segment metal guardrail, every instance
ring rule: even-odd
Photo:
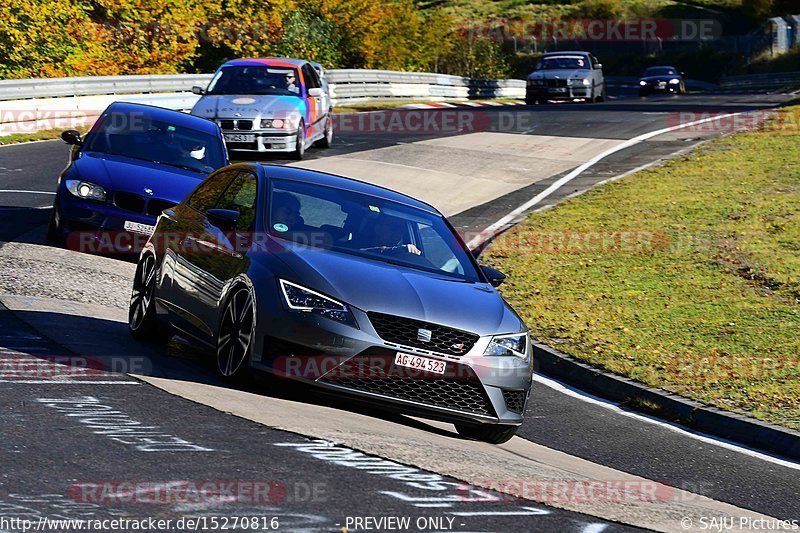
[[[786,88],[791,87],[795,88],[800,87],[800,72],[787,72],[783,73],[774,73],[724,77],[719,84],[722,89],[744,89],[757,87],[764,88]]]
[[[475,79],[431,73],[413,73],[392,71],[347,69],[327,71],[326,75],[337,100],[354,98],[411,97],[478,97],[503,96],[524,90],[524,80],[489,80]],[[175,93],[189,92],[194,85],[206,86],[211,78],[211,74],[187,75],[150,75],[85,77],[13,80],[0,80],[0,101],[79,96],[141,94],[169,92]]]

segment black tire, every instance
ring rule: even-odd
[[[244,285],[237,285],[231,292],[224,305],[217,336],[216,365],[218,374],[225,379],[232,380],[240,378],[247,372],[255,334],[255,296],[251,289]]]
[[[518,426],[513,426],[494,424],[480,424],[476,425],[470,424],[455,424],[456,430],[462,437],[494,444],[501,444],[510,440],[516,433]]]
[[[326,121],[325,130],[325,135],[319,140],[314,144],[321,148],[329,148],[333,141],[333,122],[332,117],[330,113]]]
[[[136,339],[160,343],[165,343],[171,336],[168,330],[160,325],[156,313],[155,306],[156,264],[155,257],[149,253],[142,256],[137,266],[129,307],[128,327],[131,335]]]
[[[645,91],[639,90],[638,92],[638,96],[641,97],[645,97],[649,94]]]
[[[292,153],[292,159],[297,160],[302,160],[304,156],[305,150],[305,129],[304,122],[301,120],[298,126],[298,130],[296,140],[296,145],[295,149]]]
[[[605,102],[607,99],[607,95],[606,86],[604,82],[603,84],[603,89],[600,96],[598,100],[600,102]]]
[[[66,240],[63,231],[63,227],[60,221],[61,217],[57,198],[53,205],[48,223],[46,238],[49,243],[58,246],[63,246]]]

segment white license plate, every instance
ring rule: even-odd
[[[224,139],[226,142],[245,143],[251,143],[255,142],[255,135],[249,134],[224,134]]]
[[[131,221],[124,221],[124,230],[130,231],[150,236],[154,232],[155,226]]]
[[[566,93],[566,88],[552,88],[551,91],[557,93]]]
[[[395,365],[438,374],[444,374],[446,365],[445,362],[433,359],[422,357],[416,355],[401,353],[397,352],[395,358]]]

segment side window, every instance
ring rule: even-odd
[[[253,224],[255,219],[257,195],[257,179],[255,175],[249,172],[241,172],[231,183],[216,203],[215,208],[233,210],[240,212],[240,217],[237,226],[241,231],[249,231],[253,229]]]
[[[189,207],[203,213],[214,206],[220,196],[237,172],[229,170],[212,174],[204,180],[192,194],[187,203]]]
[[[310,64],[305,64],[302,68],[303,75],[306,83],[307,89],[315,88],[319,88],[321,85],[319,78],[314,68]]]

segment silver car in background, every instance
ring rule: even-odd
[[[192,114],[216,121],[222,130],[228,149],[232,151],[287,153],[294,159],[302,159],[307,148],[313,145],[325,148],[330,147],[333,137],[332,105],[327,81],[321,80],[318,69],[305,60],[277,58],[237,59],[226,63],[217,70],[207,88],[194,87],[193,92],[202,96],[192,109]]]
[[[579,99],[590,102],[597,102],[606,100],[606,86],[601,65],[596,57],[587,52],[581,51],[569,51],[565,52],[549,52],[544,54],[537,64],[534,70],[527,78],[526,91],[526,104],[545,103],[551,100],[570,100]]]

